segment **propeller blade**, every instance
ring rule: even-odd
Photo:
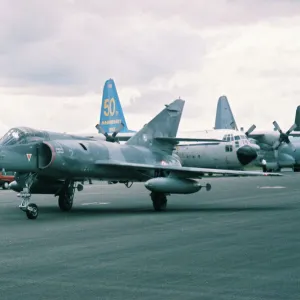
[[[247,131],[245,134],[247,136],[256,129],[256,125],[253,124]]]
[[[278,130],[281,134],[282,132],[282,131],[280,127],[276,121],[274,121],[273,124],[276,130]]]
[[[106,141],[109,142],[117,142],[116,135],[121,131],[124,126],[124,125],[122,122],[120,125],[112,135],[109,135],[98,123],[95,127],[106,137]]]
[[[281,143],[280,141],[275,141],[272,147],[274,149],[272,150],[277,150],[279,147]]]
[[[114,131],[116,132],[113,132],[112,137],[115,138],[118,133],[124,128],[124,124],[122,122],[119,127]]]
[[[297,128],[297,125],[294,123],[291,127],[286,133],[288,135],[295,129]]]
[[[277,161],[278,158],[278,150],[276,148],[274,151],[274,156]]]
[[[295,146],[290,142],[289,144],[288,142],[288,145],[294,153],[296,150]]]
[[[97,123],[96,128],[107,138],[108,137],[108,133],[104,131],[104,129],[98,124]]]

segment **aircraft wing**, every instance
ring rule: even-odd
[[[128,141],[133,135],[133,133],[127,133],[129,134],[124,133],[123,135],[119,135],[117,136],[117,140],[122,141]]]
[[[151,170],[160,170],[169,171],[171,176],[179,178],[200,178],[215,174],[217,175],[240,176],[283,176],[279,173],[267,173],[256,171],[240,171],[219,169],[201,168],[188,167],[184,167],[172,165],[159,164],[155,165],[144,164],[125,162],[113,161],[109,161],[97,160],[96,165],[103,167],[112,167],[116,169],[122,169],[126,168],[128,170],[138,171]]]
[[[185,138],[167,137],[157,137],[154,139],[158,141],[170,143],[175,145],[181,142],[219,142],[217,143],[223,142],[223,140],[215,139],[190,138]]]
[[[255,134],[257,133],[251,134],[252,133],[248,134],[248,136],[246,137],[255,139],[263,137],[266,135],[263,133],[259,133]]]
[[[122,135],[118,135],[117,138],[117,140],[122,141],[128,141],[133,135],[133,133],[123,133]],[[105,137],[103,135],[97,134],[92,134],[88,135],[83,135],[83,137],[88,138],[94,139],[97,140],[105,140]]]
[[[248,138],[257,139],[261,138],[267,135],[267,133],[255,133],[253,134],[248,134]],[[300,131],[299,133],[293,132],[292,131],[289,135],[289,136],[296,137],[300,137]]]

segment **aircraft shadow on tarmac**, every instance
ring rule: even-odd
[[[139,215],[143,214],[152,215],[165,215],[185,213],[197,213],[201,214],[208,213],[230,213],[234,212],[245,213],[250,213],[271,211],[279,211],[292,210],[296,208],[294,207],[285,205],[285,206],[244,206],[218,206],[214,207],[210,206],[195,207],[189,206],[190,207],[177,206],[173,207],[170,205],[166,212],[157,212],[153,211],[152,207],[147,207],[143,206],[137,207],[117,207],[113,208],[111,207],[75,207],[69,212],[62,212],[57,208],[53,206],[46,206],[40,207],[41,217],[43,213],[44,214],[51,214],[64,217],[68,216],[71,218],[76,217],[89,216],[110,215],[108,216],[117,215]]]

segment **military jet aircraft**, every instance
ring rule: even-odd
[[[72,208],[75,189],[79,191],[83,190],[82,181],[86,178],[92,178],[100,180],[123,183],[129,188],[133,182],[144,182],[146,188],[151,191],[151,197],[154,209],[158,211],[165,210],[167,205],[167,195],[174,194],[188,194],[198,192],[203,186],[210,190],[211,184],[202,185],[194,179],[201,178],[206,174],[220,174],[248,176],[270,175],[275,176],[281,175],[276,173],[249,172],[215,169],[181,167],[178,156],[173,154],[174,145],[183,140],[176,137],[185,101],[177,99],[164,109],[129,140],[124,144],[113,143],[85,138],[81,138],[43,131],[37,131],[26,128],[13,128],[0,141],[0,168],[17,172],[15,181],[10,184],[11,189],[20,193],[22,201],[19,207],[24,211],[29,219],[36,219],[38,215],[38,206],[30,201],[31,194],[53,194],[58,197],[58,203],[61,210],[68,211]]]

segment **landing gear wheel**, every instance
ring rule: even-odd
[[[211,184],[207,183],[206,186],[206,190],[209,191],[210,191],[212,187],[211,188]]]
[[[63,211],[70,211],[72,209],[73,203],[74,194],[70,195],[66,194],[63,194],[59,195],[58,202],[59,208]]]
[[[26,209],[26,214],[28,219],[36,219],[38,216],[38,208],[36,204],[32,203],[28,205]]]
[[[8,182],[4,182],[3,187],[2,185],[3,190],[5,190],[9,188],[9,183]]]
[[[167,198],[165,194],[161,193],[151,193],[151,197],[153,204],[153,206],[155,211],[165,211],[167,206]]]

